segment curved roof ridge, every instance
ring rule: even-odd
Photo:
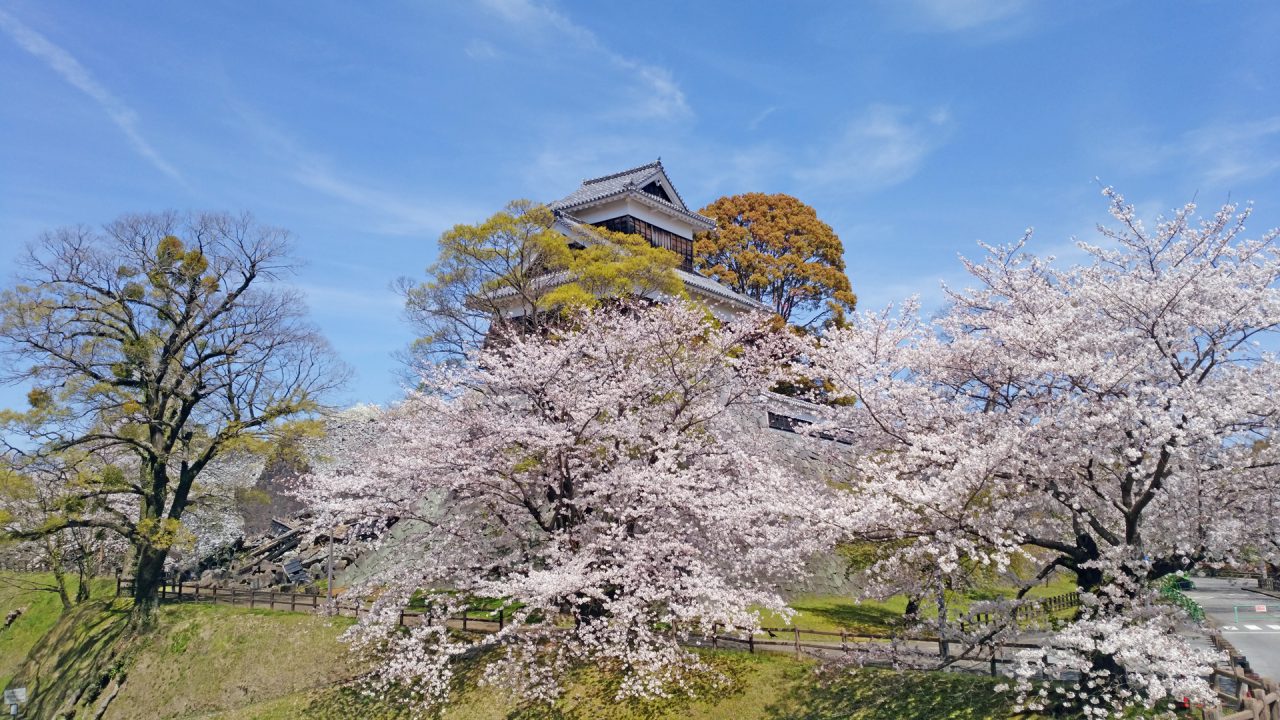
[[[585,179],[581,181],[583,185],[592,184],[605,181],[651,168],[658,169],[663,169],[660,158],[652,162],[629,169],[607,175],[594,178]]]

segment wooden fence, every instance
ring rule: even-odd
[[[243,606],[254,608],[283,611],[323,613],[358,618],[370,611],[370,607],[366,604],[335,599],[332,603],[322,595],[219,587],[180,582],[162,584],[157,592],[161,602],[202,602]],[[467,609],[464,613],[446,618],[446,623],[467,630],[496,632],[506,627],[506,609],[491,610],[477,607]],[[435,616],[428,610],[402,609],[399,613],[399,625],[412,626],[431,622]],[[133,578],[117,578],[116,596],[132,593]]]
[[[1077,607],[1081,604],[1079,592],[1071,592],[1034,600],[1013,609],[1013,617],[1017,620],[1024,620],[1029,621],[1051,616],[1060,611]],[[977,624],[989,624],[992,620],[992,613],[979,613],[974,616],[973,622]]]
[[[1221,708],[1200,709],[1200,716],[1206,720],[1280,720],[1280,684],[1270,679],[1248,675],[1236,668],[1227,669],[1215,668],[1210,677],[1210,682],[1221,703]]]
[[[850,653],[874,643],[888,644],[896,638],[885,634],[819,630],[789,627],[761,627],[757,633],[717,629],[701,646],[743,651],[806,654],[818,657]],[[327,613],[356,618],[371,611],[367,605],[337,600],[331,603],[321,595],[205,586],[178,582],[164,584],[158,589],[161,602],[204,602],[280,611]],[[1201,720],[1280,720],[1280,684],[1269,679],[1248,675],[1234,667],[1230,669],[1214,668],[1209,680],[1222,703],[1222,708],[1198,708]],[[998,675],[998,665],[1012,664],[1014,651],[1040,647],[1025,643],[1003,643],[997,646],[981,648],[964,656],[970,671],[988,667],[991,675]],[[446,618],[447,625],[469,631],[496,632],[506,627],[505,609],[470,608],[462,614]],[[1078,605],[1078,594],[1071,593],[1044,599],[1032,606],[1037,614],[1047,614]],[[947,645],[934,638],[902,638],[897,641],[913,644],[922,652],[936,646],[939,658],[952,659]],[[400,610],[398,621],[400,625],[411,626],[434,621],[431,611]],[[133,590],[132,578],[118,578],[116,592],[119,597]]]

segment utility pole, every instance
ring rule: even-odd
[[[335,528],[331,524],[328,542],[327,575],[327,595],[330,612],[332,612],[334,600],[333,577],[333,550],[334,534]]]

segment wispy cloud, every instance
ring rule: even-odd
[[[684,93],[668,69],[625,56],[609,48],[590,30],[576,23],[569,17],[550,8],[528,0],[484,0],[483,4],[507,22],[520,28],[524,32],[553,31],[585,50],[599,53],[612,65],[628,74],[645,89],[646,103],[628,109],[632,112],[653,118],[674,119],[686,117],[692,114]]]
[[[469,41],[464,50],[465,54],[469,57],[475,60],[490,60],[498,57],[499,52],[493,44],[487,41],[478,39],[474,39]]]
[[[143,136],[138,127],[138,114],[96,80],[90,72],[71,54],[5,11],[0,9],[0,29],[24,50],[42,61],[67,82],[94,100],[105,112],[110,119],[125,135],[135,150],[157,169],[175,180],[182,181],[181,175]]]
[[[329,157],[306,148],[300,140],[240,101],[230,97],[225,103],[232,116],[238,119],[241,126],[261,147],[265,156],[273,166],[269,170],[301,186],[358,211],[358,222],[363,229],[387,235],[434,235],[456,223],[476,216],[470,208],[442,204],[427,195],[389,189],[386,184],[359,178],[357,174],[338,166]]]
[[[1183,144],[1193,161],[1205,168],[1206,180],[1214,184],[1233,183],[1260,179],[1280,171],[1280,115],[1259,120],[1234,123],[1215,124],[1186,133]]]
[[[425,196],[416,197],[378,187],[372,184],[353,180],[349,174],[336,171],[328,160],[315,156],[297,156],[286,172],[293,180],[306,187],[367,212],[370,216],[371,227],[385,234],[398,235],[434,234],[471,216],[462,213],[456,208],[442,208]]]
[[[893,7],[902,15],[902,19],[917,30],[931,32],[962,32],[980,29],[990,29],[995,26],[1008,26],[1024,19],[1031,4],[1025,0],[898,0]]]
[[[941,108],[923,116],[904,107],[881,104],[875,104],[849,123],[842,134],[832,142],[814,152],[810,166],[796,172],[798,178],[807,183],[842,186],[848,189],[863,191],[883,188],[906,181],[919,170],[928,154],[941,145],[949,132],[951,121],[946,110]]]
[[[753,131],[757,129],[763,121],[778,110],[778,106],[768,106],[755,115],[748,124],[748,129]]]
[[[382,290],[366,287],[356,290],[341,286],[315,283],[294,283],[292,287],[302,293],[306,298],[311,309],[322,309],[328,314],[361,318],[368,322],[370,318],[382,319],[393,318],[395,322],[399,322],[398,311],[403,309],[403,299],[399,294],[388,288]]]
[[[1179,176],[1210,186],[1204,189],[1230,189],[1241,184],[1266,178],[1280,172],[1280,114],[1258,119],[1214,122],[1184,131],[1170,138],[1160,138],[1150,129],[1116,133],[1100,138],[1096,144],[1101,150],[1107,163],[1127,171],[1147,175],[1175,173]]]

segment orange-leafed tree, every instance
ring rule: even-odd
[[[794,197],[784,194],[747,193],[719,198],[699,212],[717,221],[717,230],[699,234],[695,243],[695,263],[700,271],[773,308],[784,320],[805,326],[842,323],[845,312],[854,309],[856,299],[844,270],[842,243],[831,227],[820,219],[813,208]]]

